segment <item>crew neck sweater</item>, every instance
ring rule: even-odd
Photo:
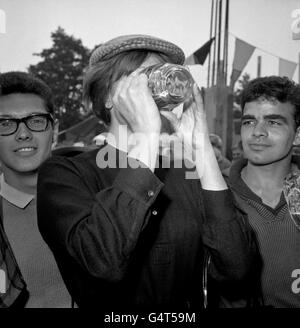
[[[239,206],[248,214],[249,223],[254,231],[256,236],[262,262],[261,277],[261,287],[265,306],[280,307],[278,308],[300,307],[300,294],[293,287],[296,282],[295,272],[300,269],[300,232],[291,219],[283,192],[276,207],[272,208],[263,203],[262,199],[250,189],[241,177],[241,172],[248,162],[243,159],[234,163],[230,170],[229,181],[231,189]]]

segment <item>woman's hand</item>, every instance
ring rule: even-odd
[[[195,83],[193,89],[193,97],[189,103],[184,105],[186,106],[180,121],[172,112],[163,112],[161,113],[171,121],[177,134],[180,136],[183,141],[184,147],[184,152],[186,157],[194,162],[196,167],[197,173],[201,181],[202,188],[208,190],[224,190],[228,188],[223,178],[212,146],[210,142],[208,130],[202,97],[199,89]]]
[[[173,112],[162,111],[161,114],[165,116],[172,124],[176,133],[183,143],[184,147],[185,155],[190,159],[194,161],[196,156],[196,152],[203,153],[204,149],[207,145],[210,146],[209,136],[208,131],[205,112],[204,113],[204,109],[202,97],[198,86],[194,83],[193,89],[193,93],[192,97],[189,101],[184,104],[184,110],[181,118],[177,118],[177,117]]]
[[[117,120],[120,125],[126,125],[127,129],[124,131],[131,133],[126,137],[127,143],[127,152],[129,157],[136,159],[148,167],[153,173],[155,168],[157,157],[159,150],[159,137],[161,129],[161,118],[157,107],[152,97],[151,91],[148,86],[148,79],[146,74],[139,74],[140,68],[128,76],[120,79],[116,84],[112,96],[113,112]],[[124,138],[120,134],[119,137]]]
[[[142,133],[146,135],[158,133],[159,135],[161,128],[161,121],[158,109],[152,97],[151,91],[148,86],[148,79],[146,74],[139,74],[140,68],[128,76],[122,78],[118,81],[112,97],[113,109],[117,118],[120,123],[124,122],[132,133]]]

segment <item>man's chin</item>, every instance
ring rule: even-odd
[[[249,162],[254,166],[266,166],[278,163],[284,159],[285,158],[273,159],[255,159],[251,158],[249,159],[248,157],[248,162]]]
[[[251,166],[263,166],[272,164],[271,162],[265,161],[249,160],[247,161],[249,162],[253,165]]]

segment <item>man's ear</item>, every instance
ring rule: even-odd
[[[300,126],[299,126],[296,131],[296,132],[293,144],[295,146],[299,146],[300,144]]]

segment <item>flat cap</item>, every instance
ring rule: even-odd
[[[177,64],[181,65],[185,62],[185,57],[184,53],[181,48],[176,45],[172,43],[152,36],[146,35],[124,35],[110,40],[102,44],[94,50],[90,58],[90,65],[95,65],[95,64],[104,60],[109,59],[120,53],[131,50],[145,50],[161,52],[171,58],[173,64]]]

